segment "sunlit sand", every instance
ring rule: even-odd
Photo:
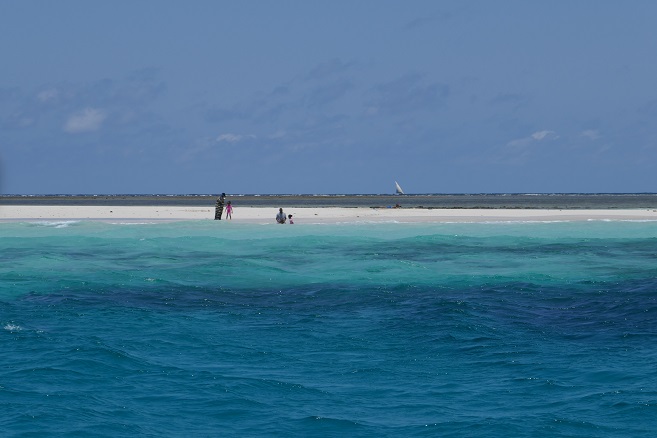
[[[364,222],[470,222],[505,221],[575,221],[598,220],[657,220],[657,210],[649,209],[597,210],[515,209],[439,209],[405,208],[330,207],[320,208],[319,207],[284,208],[286,214],[292,214],[296,225],[323,223]],[[113,221],[117,220],[134,221],[167,221],[214,220],[214,207],[204,206],[195,207],[185,206],[17,206],[0,206],[0,220],[7,222],[47,220],[92,220]],[[248,207],[235,206],[232,221],[221,221],[240,223],[274,223],[278,208]]]

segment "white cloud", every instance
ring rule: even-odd
[[[246,139],[253,139],[257,137],[254,135],[246,135],[227,133],[225,134],[219,135],[216,139],[217,142],[219,142],[236,143]]]
[[[102,110],[91,108],[87,108],[70,116],[67,121],[64,127],[64,131],[71,133],[91,132],[99,129],[106,118],[105,114]]]
[[[542,130],[544,131],[538,131],[532,134],[531,137],[535,140],[540,141],[546,139],[554,139],[558,138],[558,137],[554,131],[546,130]]]
[[[558,139],[559,137],[555,131],[547,130],[541,130],[543,131],[538,131],[526,137],[521,138],[510,141],[506,146],[517,147],[524,147],[539,142]]]
[[[235,134],[227,133],[228,134],[223,134],[217,137],[217,142],[223,142],[234,143],[239,142],[242,138],[244,136]]]
[[[580,137],[584,137],[589,139],[592,140],[596,140],[602,137],[599,132],[600,131],[594,130],[585,130],[580,133]]]

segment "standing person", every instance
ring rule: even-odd
[[[226,207],[226,218],[227,220],[231,219],[232,221],[232,214],[233,208],[231,202],[232,201],[228,201]]]
[[[285,224],[287,218],[282,208],[279,208],[279,212],[276,216],[276,219],[277,223],[281,224]]]
[[[292,213],[291,215],[290,213],[288,216],[289,222],[288,220],[289,224],[294,224],[293,217]]]
[[[226,197],[225,193],[221,193],[219,197],[216,202],[215,213],[215,220],[221,220],[222,213],[223,213],[225,197]]]

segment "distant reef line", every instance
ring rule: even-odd
[[[392,207],[430,209],[444,208],[453,209],[630,209],[644,208],[651,209],[657,208],[657,193],[607,194],[602,193],[588,194],[571,193],[561,194],[428,194],[406,195],[367,194],[303,195],[272,194],[262,195],[232,195],[227,192],[227,200],[232,200],[234,207],[269,207],[273,208],[286,207],[368,207],[383,208]],[[0,205],[74,205],[175,206],[214,206],[217,195],[210,194],[170,195],[122,195],[0,195]]]

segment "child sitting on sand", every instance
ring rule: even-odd
[[[288,215],[289,223],[290,224],[294,224],[293,219],[293,215],[291,214]]]

